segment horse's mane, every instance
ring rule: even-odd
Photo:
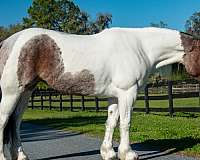
[[[200,40],[200,35],[196,35],[186,32],[181,31],[180,33],[185,35],[191,38],[198,40]]]

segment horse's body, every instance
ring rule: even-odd
[[[28,99],[36,83],[40,80],[44,80],[52,87],[62,92],[75,94],[92,95],[104,95],[112,97],[108,111],[108,117],[104,141],[101,147],[101,154],[103,158],[107,160],[115,157],[115,153],[112,147],[112,136],[116,125],[120,116],[120,130],[121,138],[118,155],[121,160],[133,160],[137,158],[137,154],[130,149],[129,144],[129,132],[131,113],[131,106],[136,100],[138,88],[143,84],[148,74],[154,69],[169,64],[183,61],[184,49],[180,32],[174,30],[153,28],[133,29],[123,29],[119,28],[107,29],[98,34],[92,35],[74,35],[36,28],[32,28],[17,33],[12,36],[3,42],[0,51],[0,70],[2,94],[2,98],[0,110],[0,160],[4,160],[3,147],[3,143],[11,143],[11,153],[12,159],[23,160],[27,158],[23,151],[20,140],[19,133],[19,128],[21,121],[21,116],[28,101]],[[9,132],[13,133],[6,137]]]

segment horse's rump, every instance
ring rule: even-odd
[[[19,32],[17,33],[12,36],[1,42],[0,43],[0,79],[3,73],[4,67],[6,65],[7,59],[8,59],[10,54],[12,51],[14,45],[17,40],[17,39],[19,36]]]
[[[11,48],[10,48],[9,44],[4,41],[2,41],[0,45],[0,78],[1,78],[3,71],[5,65],[10,53]]]

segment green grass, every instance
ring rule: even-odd
[[[138,142],[143,144],[143,145],[151,148],[156,147],[160,148],[162,150],[173,150],[173,152],[179,152],[190,155],[196,156],[200,156],[200,114],[181,113],[177,113],[173,118],[169,117],[168,114],[154,114],[152,113],[147,115],[143,113],[133,113],[132,120],[132,125],[130,131],[130,138],[132,143]],[[44,110],[45,111],[38,110],[34,110],[28,109],[24,115],[24,121],[35,123],[44,124],[57,129],[70,130],[93,136],[103,137],[105,128],[104,124],[107,116],[106,112],[91,112],[86,111],[84,112],[80,111],[74,112],[66,111],[62,111],[64,112]],[[119,131],[117,128],[114,137],[117,142],[119,139]]]

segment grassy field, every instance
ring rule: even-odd
[[[145,146],[152,148],[154,147],[163,150],[169,150],[174,153],[183,153],[188,155],[199,156],[200,154],[200,114],[182,113],[178,113],[172,118],[169,117],[167,113],[166,114],[160,113],[154,114],[152,113],[147,115],[143,113],[133,113],[132,120],[131,134],[130,137],[132,143],[141,143]],[[78,111],[73,112],[67,111],[62,112],[58,111],[40,110],[34,110],[28,109],[24,115],[24,121],[35,123],[44,124],[57,129],[70,130],[83,133],[92,136],[96,136],[102,138],[104,133],[105,125],[106,118],[107,116],[106,112],[92,112],[84,111],[86,112]],[[119,139],[119,131],[117,128],[114,137],[117,142]]]

